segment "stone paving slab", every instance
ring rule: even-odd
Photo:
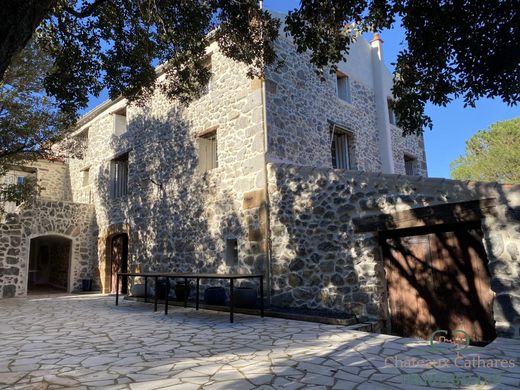
[[[140,390],[163,389],[348,389],[416,389],[437,388],[520,389],[520,341],[499,338],[486,347],[456,352],[451,345],[432,347],[423,341],[349,330],[345,327],[237,314],[235,324],[230,324],[226,313],[172,307],[168,317],[161,312],[154,313],[150,304],[124,301],[118,308],[114,304],[114,298],[101,295],[54,295],[0,300],[0,389],[123,389]]]

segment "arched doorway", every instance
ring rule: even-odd
[[[109,240],[110,244],[110,263],[110,293],[116,293],[117,272],[128,272],[128,235],[125,233],[121,233],[111,237]],[[123,277],[120,289],[122,294],[127,294],[127,277]]]
[[[61,293],[70,291],[70,264],[72,249],[72,240],[68,238],[56,235],[39,236],[30,240],[30,246],[28,280],[27,290],[29,294]]]

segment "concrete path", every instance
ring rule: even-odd
[[[433,348],[423,341],[347,330],[343,327],[252,316],[237,315],[235,324],[229,324],[227,313],[222,313],[172,307],[170,316],[152,312],[151,304],[123,301],[119,307],[114,306],[114,298],[100,295],[58,295],[0,300],[0,389],[207,389],[389,389],[449,388],[520,389],[520,342],[506,339],[498,339],[487,347],[456,352],[447,344]]]

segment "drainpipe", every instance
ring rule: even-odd
[[[374,86],[376,109],[376,120],[379,137],[379,146],[381,161],[381,172],[390,174],[395,173],[392,149],[392,143],[386,92],[383,83],[384,77],[383,77],[385,69],[383,59],[382,40],[376,32],[371,42],[372,62],[372,67]]]

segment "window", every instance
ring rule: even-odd
[[[226,241],[225,254],[225,259],[226,265],[231,266],[238,264],[238,247],[237,240],[235,239],[227,239]]]
[[[203,95],[208,93],[212,91],[213,76],[212,69],[212,59],[211,55],[209,55],[204,62],[203,66],[211,72],[211,74],[208,83],[204,86],[203,91]]]
[[[352,162],[352,147],[353,145],[352,134],[338,127],[334,126],[331,136],[331,145],[332,167],[335,169],[353,169]]]
[[[113,134],[117,136],[119,136],[127,132],[127,124],[126,107],[122,109],[113,113]]]
[[[199,169],[202,173],[213,169],[218,167],[217,146],[217,136],[216,129],[203,135],[198,138],[199,156]]]
[[[337,79],[337,96],[342,100],[350,103],[352,102],[349,77],[343,73],[339,71],[338,71],[336,75]]]
[[[392,106],[393,102],[391,99],[387,99],[388,112],[389,116],[389,120],[390,124],[395,125],[397,124],[396,117],[396,115],[394,111]]]
[[[77,158],[81,159],[85,158],[88,148],[89,128],[86,128],[76,135],[74,138],[77,144]]]
[[[119,198],[127,194],[128,180],[128,154],[124,155],[111,161],[110,172],[110,190],[112,198]]]
[[[89,176],[90,168],[86,168],[82,170],[82,185],[83,187],[87,187],[89,184]]]
[[[24,176],[18,176],[17,179],[17,185],[23,185],[25,183],[26,179]]]
[[[406,175],[408,175],[412,176],[417,175],[416,163],[416,159],[413,157],[405,154],[404,156],[405,170]]]

